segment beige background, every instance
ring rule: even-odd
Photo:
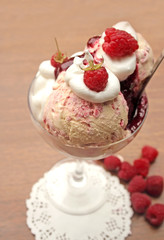
[[[0,0],[0,133],[0,239],[5,240],[33,240],[34,236],[30,232],[26,225],[26,212],[25,201],[29,196],[32,186],[43,174],[43,173],[51,168],[55,162],[63,158],[63,155],[52,149],[44,142],[36,132],[29,117],[29,112],[27,106],[27,93],[29,85],[35,74],[41,61],[49,59],[55,50],[54,37],[57,37],[61,49],[69,55],[75,52],[83,49],[89,37],[102,33],[106,27],[109,27],[121,20],[128,20],[137,31],[141,32],[151,45],[154,51],[155,58],[159,55],[163,47],[164,31],[163,32],[164,22],[164,0],[139,0],[135,1],[131,0],[75,0],[69,1],[59,0],[34,0],[19,0]],[[126,160],[132,160],[139,157],[141,147],[146,144],[157,147],[160,153],[156,163],[151,166],[150,175],[159,174],[164,176],[164,127],[163,123],[164,113],[164,87],[163,82],[164,78],[163,63],[156,73],[148,87],[147,91],[149,98],[149,113],[146,121],[140,133],[132,143],[120,152]],[[145,222],[144,216],[133,215],[132,234],[127,240],[139,240],[144,239],[155,240],[162,240],[164,236],[164,225],[157,229],[155,229]],[[161,197],[152,201],[159,202],[164,202],[164,192]]]

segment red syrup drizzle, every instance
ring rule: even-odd
[[[125,99],[129,108],[128,118],[128,122],[127,129],[129,129],[132,133],[139,127],[143,120],[145,116],[148,105],[148,100],[145,94],[141,97],[138,103],[137,109],[136,110],[134,116],[132,116],[132,114],[134,111],[134,104],[136,95],[136,91],[134,91],[134,88],[138,86],[134,80],[137,79],[137,73],[138,75],[137,67],[136,69],[132,75],[131,75],[125,80],[121,82],[120,81],[121,87],[121,91],[124,96]],[[62,71],[66,71],[73,63],[73,61],[75,57],[70,57],[72,58],[69,58],[57,67],[56,68],[54,72],[55,78],[56,80],[58,76]],[[93,48],[94,46],[100,38],[100,36],[94,36],[88,40],[87,45],[88,48]],[[84,54],[78,55],[78,57],[82,58],[86,54],[82,53]],[[94,57],[95,52],[92,53],[93,57]]]
[[[96,43],[97,43],[100,38],[100,36],[95,36],[91,38],[90,38],[87,43],[87,47],[89,48],[93,48]]]
[[[58,75],[63,71],[66,71],[73,63],[74,57],[70,58],[69,59],[65,61],[61,64],[55,68],[54,75],[55,75],[55,79],[57,79]]]
[[[137,80],[138,71],[137,68],[136,68],[133,74],[128,77],[128,78],[123,81],[120,82],[121,87],[121,91],[124,96],[125,99],[129,108],[128,117],[128,121],[131,121],[132,117],[133,119],[134,106],[136,97],[136,93],[135,89],[137,88],[138,84],[136,80]]]
[[[143,94],[138,103],[137,108],[135,112],[135,114],[131,120],[130,119],[127,126],[127,130],[128,129],[133,133],[140,125],[144,119],[147,109],[148,105],[148,100],[146,95],[144,94]]]
[[[72,58],[69,58],[57,67],[55,69],[54,74],[56,80],[58,76],[62,71],[66,71],[73,63],[73,61],[75,57],[70,57]],[[84,53],[80,55],[77,55],[78,57],[83,58],[85,54]]]

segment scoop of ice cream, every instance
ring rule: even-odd
[[[152,49],[148,43],[140,33],[137,33],[137,35],[139,47],[136,52],[137,59],[138,73],[138,79],[140,83],[143,79],[144,79],[150,74],[152,69],[154,65],[154,58]]]
[[[46,103],[43,116],[45,127],[47,131],[61,139],[65,144],[74,145],[86,146],[87,145],[94,145],[99,146],[115,142],[125,137],[127,133],[125,129],[128,119],[128,110],[126,102],[122,94],[121,93],[113,100],[102,103],[93,103],[85,100],[79,97],[73,93],[71,89],[64,80],[65,72],[62,72],[59,76],[57,80],[58,88],[54,90],[48,99]]]
[[[52,67],[50,61],[48,60],[46,61],[44,61],[40,64],[39,69],[35,77],[35,79],[33,83],[33,86],[30,92],[30,104],[32,112],[34,116],[37,121],[42,122],[43,116],[43,112],[45,103],[47,100],[47,99],[53,90],[53,86],[55,85],[54,76],[54,67]]]

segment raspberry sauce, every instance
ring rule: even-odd
[[[130,120],[127,126],[127,130],[128,129],[133,133],[140,125],[144,119],[144,117],[145,117],[148,105],[148,100],[146,95],[144,94],[143,94],[138,103],[138,105],[134,116],[131,121]]]
[[[134,108],[136,96],[136,91],[138,87],[138,70],[137,67],[133,74],[129,76],[126,80],[120,82],[121,87],[121,91],[124,96],[125,99],[129,108],[128,117],[128,121],[132,121],[131,120],[134,114]]]
[[[93,48],[96,43],[97,43],[100,38],[100,36],[95,36],[91,38],[90,38],[87,43],[87,47],[89,48]]]
[[[72,58],[69,58],[57,67],[56,67],[54,72],[55,78],[56,80],[58,76],[62,71],[66,71],[73,63],[73,61],[75,57],[70,57]],[[82,55],[79,55],[77,56],[81,58],[84,57],[85,54],[80,54]]]
[[[73,63],[74,57],[70,58],[69,59],[65,61],[61,64],[55,68],[54,75],[55,75],[55,79],[57,79],[57,78],[60,72],[61,74],[62,71],[66,71]]]

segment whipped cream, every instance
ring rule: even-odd
[[[50,94],[52,93],[54,85],[55,85],[54,73],[54,69],[55,69],[51,64],[49,60],[45,61],[44,61],[40,64],[39,69],[32,84],[32,86],[30,90],[30,94],[29,98],[32,114],[33,112],[34,117],[37,121],[42,122],[43,120],[43,113],[45,104]]]
[[[96,50],[95,60],[96,58],[97,60],[103,58],[104,60],[104,66],[114,73],[120,81],[122,81],[126,79],[127,77],[133,73],[136,67],[136,55],[134,52],[132,55],[119,58],[114,58],[114,59],[107,55],[102,48],[102,46],[104,42],[105,33],[104,31],[99,41],[94,47],[93,49],[89,48],[89,52],[93,52]],[[135,31],[132,27],[128,22],[122,21],[112,26],[117,29],[126,31],[130,34],[136,39],[137,39],[137,35]]]
[[[98,103],[107,102],[105,101],[111,100],[117,97],[120,91],[120,84],[118,78],[108,69],[106,69],[108,74],[108,81],[106,86],[104,90],[99,92],[94,92],[96,91],[91,90],[85,85],[84,80],[84,71],[82,68],[83,64],[83,60],[85,59],[89,60],[90,57],[88,53],[85,54],[87,55],[83,58],[75,57],[74,60],[73,64],[67,69],[65,76],[65,80],[75,94],[83,99],[84,99],[91,102]]]

